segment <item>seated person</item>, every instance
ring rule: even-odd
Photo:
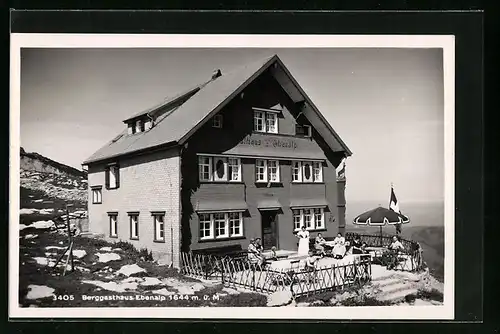
[[[342,259],[344,256],[346,252],[345,239],[341,234],[342,233],[338,233],[333,242],[334,246],[332,252],[334,258],[338,259]]]
[[[247,248],[248,254],[248,260],[253,264],[260,264],[260,265],[264,263],[264,258],[261,252],[261,246],[257,243],[256,239],[251,238],[250,243]]]
[[[389,250],[397,253],[404,250],[404,247],[399,239],[399,237],[398,236],[394,236],[392,242],[389,246]]]
[[[305,260],[305,267],[306,271],[314,271],[316,264],[319,259],[319,257],[314,255],[314,251],[310,250],[308,256]]]
[[[360,238],[359,235],[356,235],[352,243],[352,253],[355,254],[363,254],[362,243]]]
[[[315,239],[315,244],[314,246],[317,251],[322,255],[320,256],[324,256],[326,255],[324,245],[326,241],[322,236],[321,232],[320,234],[319,232],[317,236]]]
[[[396,265],[398,261],[398,256],[399,252],[404,250],[404,247],[400,241],[398,236],[394,236],[392,242],[389,246],[388,248],[389,256],[389,261],[387,265],[387,269],[393,269]]]

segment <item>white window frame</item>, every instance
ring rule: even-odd
[[[302,168],[303,174],[302,179],[304,183],[312,183],[313,181],[313,173],[312,162],[308,161],[306,161],[302,163]],[[308,180],[306,177],[306,169],[309,169],[309,173],[310,177]]]
[[[300,161],[292,161],[292,182],[297,183],[303,182],[302,181],[302,176],[303,172],[302,169],[302,162]],[[297,174],[293,173],[297,170]],[[297,175],[297,179],[295,179],[295,175]],[[297,165],[297,167],[294,166]]]
[[[214,238],[214,234],[213,221],[210,213],[200,213],[199,216],[199,226],[200,240],[212,239]],[[208,236],[206,233],[203,233],[203,237],[201,233],[202,230],[208,232]],[[207,222],[208,224],[208,230],[206,227]],[[204,219],[208,217],[208,220]],[[201,228],[203,223],[203,229]]]
[[[228,239],[242,237],[243,235],[243,222],[243,211],[234,211],[232,212],[220,212],[202,213],[198,213],[199,221],[199,239],[204,241],[207,240]],[[217,225],[219,222],[224,224],[223,234],[218,234],[218,227]],[[234,228],[236,222],[238,225],[239,231],[238,233],[234,233],[235,228]],[[216,219],[217,214],[224,218]],[[202,230],[208,232],[202,234]],[[205,226],[208,222],[208,228]]]
[[[198,158],[199,172],[199,180],[202,181],[212,181],[213,176],[212,169],[212,163],[213,161],[211,157],[207,156],[199,156]],[[208,178],[205,178],[205,172],[204,167],[208,167]],[[208,159],[208,163],[204,161],[204,159]]]
[[[266,113],[262,111],[254,111],[254,131],[266,133]],[[258,125],[261,124],[261,127]]]
[[[227,156],[224,157],[220,156],[198,155],[198,175],[200,182],[241,182],[242,178],[242,170],[241,159]],[[224,165],[224,174],[222,177],[218,177],[216,168],[216,164],[218,160],[222,160]],[[208,169],[208,178],[205,177]]]
[[[239,237],[243,236],[243,213],[241,212],[231,212],[229,213],[228,214],[228,220],[229,236],[232,237]],[[238,227],[239,231],[238,233],[234,233],[236,222]],[[233,216],[236,215],[236,217]]]
[[[313,178],[313,182],[318,183],[324,182],[323,181],[323,166],[321,162],[313,162],[312,165]],[[316,171],[319,171],[318,176],[317,178],[316,176]]]
[[[114,214],[108,214],[109,223],[110,231],[109,236],[113,238],[117,238],[118,236],[118,214],[116,213],[112,213]]]
[[[154,241],[157,242],[165,242],[165,214],[163,213],[155,213],[153,214],[154,226]],[[162,237],[160,232],[164,232]],[[161,221],[160,221],[159,217],[162,217]]]
[[[266,164],[267,166],[267,180],[272,183],[279,183],[280,181],[280,167],[279,160],[268,160]],[[274,168],[276,169],[275,173],[271,173]],[[270,166],[274,164],[276,165],[274,166]],[[273,175],[275,176],[273,181]]]
[[[313,209],[314,219],[314,225],[315,229],[325,229],[325,220],[324,209],[322,208],[315,208]],[[318,216],[320,220],[320,223],[318,223]]]
[[[311,231],[318,230],[322,230],[326,229],[325,224],[325,219],[324,208],[320,208],[316,207],[314,208],[302,208],[300,209],[296,208],[292,209],[292,214],[294,226],[294,231],[299,231],[303,225],[307,228],[305,229]],[[309,227],[306,225],[305,210],[308,210],[311,217],[311,222]],[[300,225],[297,227],[296,217],[300,217]],[[318,224],[318,216],[319,216],[321,220]]]
[[[213,212],[212,217],[214,228],[214,235],[215,239],[228,238],[229,236],[228,220],[227,213],[221,213],[223,212],[219,213],[214,213]],[[224,224],[223,231],[220,235],[219,232],[219,223],[220,223]],[[216,217],[218,216],[222,218],[220,218]]]
[[[130,232],[130,239],[133,240],[138,240],[139,238],[139,213],[131,213],[129,214]]]
[[[265,120],[266,125],[266,129],[265,129],[267,133],[278,133],[278,117],[277,113],[270,112],[266,112],[265,114],[266,122]],[[269,122],[272,121],[273,121],[273,123]]]
[[[108,183],[109,189],[117,189],[118,187],[117,177],[119,172],[119,169],[117,165],[110,165],[109,168],[109,185]],[[112,181],[113,179],[113,183]]]
[[[261,159],[256,159],[255,166],[255,177],[256,183],[267,183],[268,179],[267,166],[267,160]],[[262,175],[262,178],[259,178],[259,175]],[[261,170],[262,168],[262,172],[260,172]]]
[[[102,187],[93,187],[95,188],[91,188],[92,202],[92,204],[102,204]]]
[[[305,208],[301,210],[302,212],[304,226],[306,227],[306,230],[313,230],[315,229],[314,222],[314,218],[313,209],[309,208]],[[310,218],[309,223],[309,227],[308,224],[308,220],[305,218]],[[308,212],[306,215],[306,211]]]
[[[292,160],[291,169],[292,179],[292,183],[323,183],[323,166],[322,162],[318,161],[302,161]],[[310,178],[308,179],[305,178],[307,165],[309,165]],[[295,173],[298,169],[299,173]],[[316,172],[320,172],[317,175]],[[297,165],[299,167],[294,167]],[[298,178],[295,177],[298,176]]]
[[[239,158],[228,158],[228,164],[227,162],[228,168],[228,174],[229,182],[241,182],[241,159]]]
[[[221,182],[228,181],[228,163],[227,158],[223,157],[211,157],[210,159],[213,163],[212,169],[213,173],[212,181],[216,182]],[[219,177],[217,173],[217,168],[216,163],[217,165],[218,161],[222,161],[223,167],[224,172],[222,177]]]
[[[301,228],[303,224],[303,218],[302,211],[299,209],[292,209],[292,213],[294,226],[294,231],[299,231]],[[299,220],[297,222],[296,219],[298,216]],[[298,227],[297,225],[298,222]]]
[[[217,128],[222,128],[223,126],[223,116],[219,114],[218,114],[214,116],[212,122],[212,127]]]

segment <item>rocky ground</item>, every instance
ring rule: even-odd
[[[20,177],[20,186],[26,189],[43,192],[47,198],[56,198],[68,201],[73,201],[86,202],[88,194],[87,191],[87,180],[82,177],[63,175],[26,170],[21,170]]]
[[[124,306],[128,307],[151,306],[265,306],[268,299],[263,295],[226,288],[217,282],[196,280],[180,275],[177,270],[152,262],[126,242],[120,242],[113,244],[97,239],[80,236],[74,238],[73,256],[74,260],[74,271],[71,270],[70,262],[66,262],[67,256],[63,256],[61,261],[57,263],[58,259],[64,254],[68,245],[68,240],[64,224],[60,225],[51,220],[29,222],[25,216],[25,223],[21,228],[19,240],[20,245],[19,278],[19,299],[21,307],[95,307]],[[67,273],[63,275],[65,266]]]

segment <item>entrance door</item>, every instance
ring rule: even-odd
[[[261,211],[262,225],[262,245],[265,250],[269,250],[274,246],[278,247],[277,240],[277,211]]]

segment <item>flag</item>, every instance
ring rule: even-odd
[[[392,184],[391,185],[391,193],[390,198],[389,209],[397,213],[401,214],[399,206]],[[398,234],[402,233],[401,232],[401,224],[397,223],[399,224],[395,224],[396,232]]]
[[[344,159],[341,166],[342,166],[339,171],[338,169],[337,175],[337,179],[342,180],[340,179],[345,179],[345,159]]]
[[[400,211],[398,202],[395,194],[394,191],[393,187],[391,185],[391,194],[390,198],[389,209],[400,214],[401,213]]]

